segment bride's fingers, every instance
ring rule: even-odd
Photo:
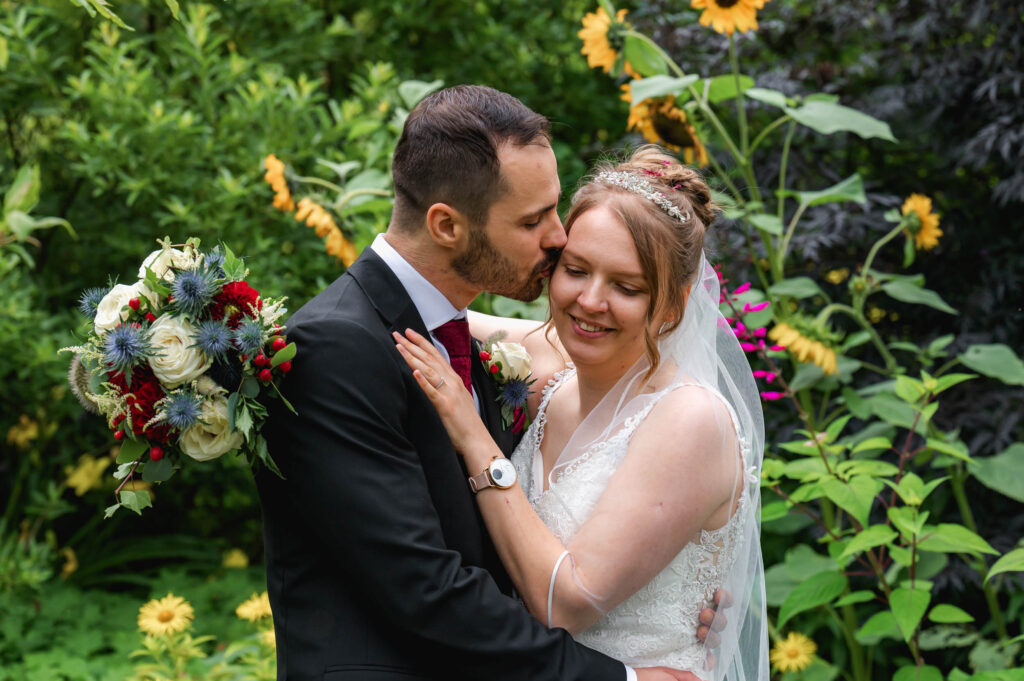
[[[432,367],[436,370],[441,371],[443,366],[448,364],[431,343],[426,348],[422,343],[422,336],[419,337],[419,342],[410,337],[406,337],[394,331],[393,336],[400,345],[412,356],[416,358],[425,365]],[[416,333],[410,329],[406,333]]]

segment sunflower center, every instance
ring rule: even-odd
[[[166,623],[171,621],[174,617],[174,612],[171,610],[166,610],[166,609],[159,612],[157,616],[157,620],[162,623]]]
[[[801,656],[801,652],[794,647],[789,649],[785,651],[785,655],[790,658],[797,658]]]
[[[717,4],[720,8],[727,9],[732,7],[737,4],[738,4],[739,0],[715,0],[715,4]]]

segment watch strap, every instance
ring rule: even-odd
[[[471,491],[475,494],[484,488],[495,486],[489,474],[489,467],[479,474],[469,477],[468,480]]]

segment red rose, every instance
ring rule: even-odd
[[[258,310],[262,308],[262,301],[259,297],[259,292],[243,281],[226,283],[221,291],[212,301],[208,310],[210,319],[218,320],[227,318],[227,325],[232,328],[237,328],[243,314],[255,318],[250,306],[254,306]]]
[[[156,416],[155,404],[166,395],[149,366],[134,368],[131,379],[131,385],[127,386],[123,372],[108,372],[108,378],[122,393],[129,408],[133,433],[137,436],[153,441],[170,444],[175,433],[171,427],[163,423],[155,424],[145,429],[145,425]]]

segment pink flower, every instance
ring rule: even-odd
[[[762,392],[760,394],[762,398],[769,401],[781,399],[785,397],[785,393],[783,393],[772,391],[768,391]]]
[[[736,331],[740,334],[746,334],[748,328],[740,321],[738,321],[735,327]]]
[[[758,350],[758,346],[752,343],[744,342],[740,343],[742,349],[746,352],[754,352]]]
[[[766,382],[771,383],[777,375],[772,372],[764,370],[756,370],[752,372],[755,378],[761,378],[766,380]]]
[[[760,338],[765,338],[767,331],[765,327],[761,327],[753,331],[753,336]]]
[[[751,285],[748,281],[735,289],[733,292],[734,295],[739,295],[745,292],[750,289]]]
[[[746,313],[750,313],[757,312],[766,308],[771,304],[770,301],[764,301],[764,302],[752,305],[748,303],[745,304],[743,310]]]
[[[786,350],[786,346],[778,345],[773,345],[768,348],[772,351],[777,352],[785,351]]]

